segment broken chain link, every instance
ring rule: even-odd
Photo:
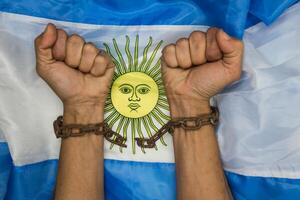
[[[219,113],[217,108],[215,107],[211,107],[212,112],[209,114],[201,115],[197,117],[178,118],[170,121],[164,125],[159,129],[157,133],[148,138],[135,138],[136,141],[138,146],[142,148],[153,148],[156,146],[156,142],[164,135],[167,133],[173,134],[175,130],[175,128],[182,128],[185,130],[196,130],[201,128],[202,126],[207,125],[211,125],[215,126],[218,123],[219,119]]]

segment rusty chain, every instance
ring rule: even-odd
[[[174,119],[170,121],[161,127],[155,134],[148,138],[135,138],[138,146],[142,148],[153,148],[156,146],[156,142],[161,138],[167,133],[173,134],[176,128],[181,128],[185,130],[196,130],[200,128],[205,125],[211,125],[215,126],[218,122],[219,118],[219,113],[217,107],[211,107],[212,111],[210,114],[201,115],[197,117],[180,118]],[[73,124],[67,125],[63,125],[63,119],[60,115],[54,122],[54,127],[55,133],[57,138],[66,138],[72,136],[81,136],[87,133],[93,132],[97,135],[103,135],[108,141],[121,147],[127,147],[126,142],[126,138],[115,132],[109,127],[107,123],[103,123],[83,125]]]
[[[196,130],[200,128],[205,125],[211,125],[215,126],[218,123],[219,115],[218,109],[215,107],[211,107],[212,111],[210,114],[207,114],[196,117],[180,118],[174,119],[170,121],[160,128],[157,133],[148,138],[135,138],[136,141],[138,146],[144,148],[153,148],[156,146],[156,142],[164,135],[169,132],[172,136],[173,135],[175,128],[182,128],[185,130]]]

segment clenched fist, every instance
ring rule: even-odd
[[[109,56],[103,51],[97,48],[91,43],[85,43],[84,39],[77,35],[68,36],[64,30],[58,29],[52,24],[48,24],[44,32],[36,38],[35,42],[37,69],[38,74],[42,77],[58,96],[62,101],[65,107],[71,108],[86,107],[95,107],[103,109],[110,86],[114,70],[114,66]]]
[[[241,68],[243,52],[243,43],[239,40],[232,38],[220,29],[214,28],[209,28],[206,33],[198,31],[192,32],[188,38],[182,38],[177,41],[176,44],[171,44],[165,47],[162,53],[162,73],[169,103],[172,117],[187,117],[196,116],[210,111],[209,100],[210,98],[218,93],[226,86],[239,79],[241,74]]]

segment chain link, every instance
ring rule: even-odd
[[[175,128],[181,128],[185,130],[196,130],[200,128],[205,125],[211,125],[215,126],[218,122],[219,118],[219,113],[217,107],[211,107],[212,111],[210,114],[203,115],[196,117],[180,118],[171,120],[160,128],[155,134],[148,138],[135,138],[138,146],[144,148],[153,148],[156,146],[156,142],[161,138],[167,133],[173,135]],[[81,136],[87,133],[93,132],[97,135],[103,135],[108,141],[121,147],[127,147],[126,142],[126,138],[115,132],[109,127],[107,123],[92,124],[84,125],[79,125],[75,124],[71,125],[63,125],[63,119],[60,115],[54,122],[54,127],[55,133],[57,138],[61,137],[62,138],[66,138],[72,136]]]
[[[125,138],[119,134],[111,130],[107,123],[88,124],[84,125],[80,124],[71,124],[63,125],[63,118],[64,117],[60,116],[54,122],[53,124],[56,137],[58,138],[77,137],[82,136],[86,134],[91,133],[98,135],[102,135],[106,138],[105,139],[114,144],[118,145],[122,147],[127,147],[126,142],[126,138]]]
[[[181,128],[185,130],[196,130],[201,128],[202,126],[207,125],[213,125],[213,126],[217,125],[219,118],[219,113],[217,108],[215,107],[211,107],[212,112],[209,114],[207,114],[196,117],[180,118],[172,120],[167,123],[159,129],[157,133],[156,133],[152,136],[148,138],[135,138],[136,141],[138,146],[144,148],[153,148],[156,146],[156,142],[167,133],[169,133],[173,135],[175,128]]]
[[[104,136],[106,140],[121,147],[125,147],[126,149],[127,145],[125,144],[126,142],[126,138],[115,132],[111,129],[109,127],[107,123],[105,123],[106,125],[105,132]]]

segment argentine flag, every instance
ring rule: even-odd
[[[0,200],[50,200],[54,189],[60,148],[60,142],[54,135],[52,123],[62,112],[62,105],[60,101],[47,85],[38,76],[35,71],[34,39],[50,21],[70,34],[76,33],[105,50],[112,56],[116,66],[114,82],[130,83],[132,81],[138,81],[157,89],[158,97],[148,96],[140,107],[144,113],[135,117],[122,106],[123,97],[112,89],[106,104],[105,117],[112,129],[127,138],[127,148],[121,148],[105,141],[105,200],[137,200],[142,199],[176,200],[175,167],[171,135],[164,136],[153,149],[143,149],[136,145],[134,138],[147,138],[152,135],[169,120],[169,109],[163,88],[160,71],[160,61],[161,51],[164,46],[190,34],[194,30],[205,30],[211,26],[220,27],[233,36],[244,40],[245,48],[242,79],[213,98],[221,113],[217,134],[224,169],[235,200],[300,200],[300,29],[300,3],[296,0],[129,0],[0,0]]]

